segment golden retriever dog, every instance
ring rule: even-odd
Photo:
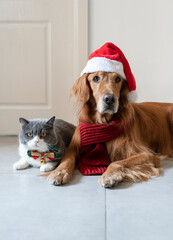
[[[134,182],[145,181],[154,176],[159,176],[161,168],[160,167],[160,160],[163,155],[169,156],[173,156],[173,104],[169,103],[157,103],[153,102],[137,103],[129,101],[128,97],[129,89],[127,81],[118,73],[112,72],[97,71],[93,73],[84,73],[75,83],[72,89],[72,93],[80,104],[79,117],[80,120],[86,123],[101,124],[107,124],[111,122],[113,118],[117,117],[121,119],[120,123],[124,128],[124,132],[117,137],[109,141],[105,142],[106,148],[110,158],[111,162],[104,173],[99,178],[99,183],[104,187],[112,187],[122,181],[130,181]],[[80,152],[80,130],[78,125],[66,154],[61,163],[48,177],[48,181],[55,185],[61,185],[69,182],[72,177],[75,168],[76,160]]]
[[[90,123],[101,124],[109,123],[116,113],[122,120],[122,124],[125,126],[130,123],[130,124],[120,136],[106,143],[107,150],[112,162],[108,167],[104,174],[100,177],[99,182],[103,187],[111,187],[122,181],[131,181],[135,182],[147,180],[153,176],[159,176],[160,170],[160,155],[167,155],[171,156],[173,153],[173,104],[169,103],[154,103],[150,102],[146,103],[133,103],[128,100],[128,91],[129,93],[127,82],[120,76],[115,73],[108,73],[100,71],[92,74],[85,74],[80,78],[76,82],[72,89],[72,93],[76,97],[78,101],[82,103],[79,117],[82,121]],[[60,185],[69,182],[73,174],[75,167],[76,159],[80,150],[80,136],[79,127],[77,127],[67,152],[60,165],[48,176],[48,180],[55,185]],[[117,100],[112,105],[112,109],[102,100],[104,96],[109,94]],[[97,82],[92,79],[98,79]]]

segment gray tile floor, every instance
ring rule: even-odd
[[[78,239],[83,240],[156,240],[173,240],[173,161],[167,161],[163,162],[164,173],[161,177],[142,183],[135,184],[127,183],[122,183],[113,189],[105,189],[98,185],[98,176],[82,176],[77,169],[72,180],[68,185],[57,187],[51,185],[43,178],[38,176],[39,169],[34,168],[18,171],[13,171],[12,164],[18,160],[18,141],[16,137],[0,137],[0,239],[7,240],[55,240],[59,239],[68,240]]]

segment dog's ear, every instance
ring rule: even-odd
[[[125,79],[122,85],[121,91],[121,95],[122,103],[125,104],[128,102],[135,102],[137,99],[137,93],[136,89],[135,91],[129,91],[129,88],[126,80]]]
[[[71,90],[71,95],[75,96],[77,100],[79,100],[81,102],[85,103],[89,100],[90,96],[90,90],[88,81],[87,77],[88,79],[88,74],[84,74],[76,81]]]
[[[123,85],[122,83],[121,91],[120,100],[123,105],[126,105],[128,102],[128,96],[129,90],[128,86],[127,81],[123,80]]]

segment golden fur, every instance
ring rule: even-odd
[[[81,120],[88,123],[103,124],[110,122],[115,115],[121,118],[123,126],[127,126],[123,134],[110,141],[106,142],[107,150],[110,156],[111,162],[104,174],[99,179],[99,183],[105,187],[111,187],[122,181],[131,181],[135,182],[147,180],[153,176],[159,176],[160,170],[160,155],[167,155],[171,156],[173,153],[173,104],[169,103],[154,103],[150,102],[146,103],[133,103],[128,100],[128,95],[129,91],[127,82],[115,73],[108,73],[100,71],[92,74],[85,74],[77,80],[72,89],[72,93],[80,104],[79,117]],[[71,179],[75,166],[76,158],[80,150],[80,136],[79,127],[77,127],[67,152],[60,165],[48,176],[48,180],[55,185],[60,185],[66,183]],[[104,108],[105,107],[102,101],[104,94],[113,94],[116,100],[112,108],[112,110]],[[99,80],[98,82],[94,81],[95,75]],[[117,77],[121,78],[119,82],[115,81]]]

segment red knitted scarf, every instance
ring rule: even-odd
[[[85,175],[100,174],[104,173],[106,169],[110,162],[110,160],[105,143],[105,142],[110,140],[113,139],[121,134],[124,130],[124,129],[120,124],[120,119],[116,119],[107,124],[91,124],[87,123],[79,122],[80,132],[81,147],[78,160],[78,166],[82,174]]]

